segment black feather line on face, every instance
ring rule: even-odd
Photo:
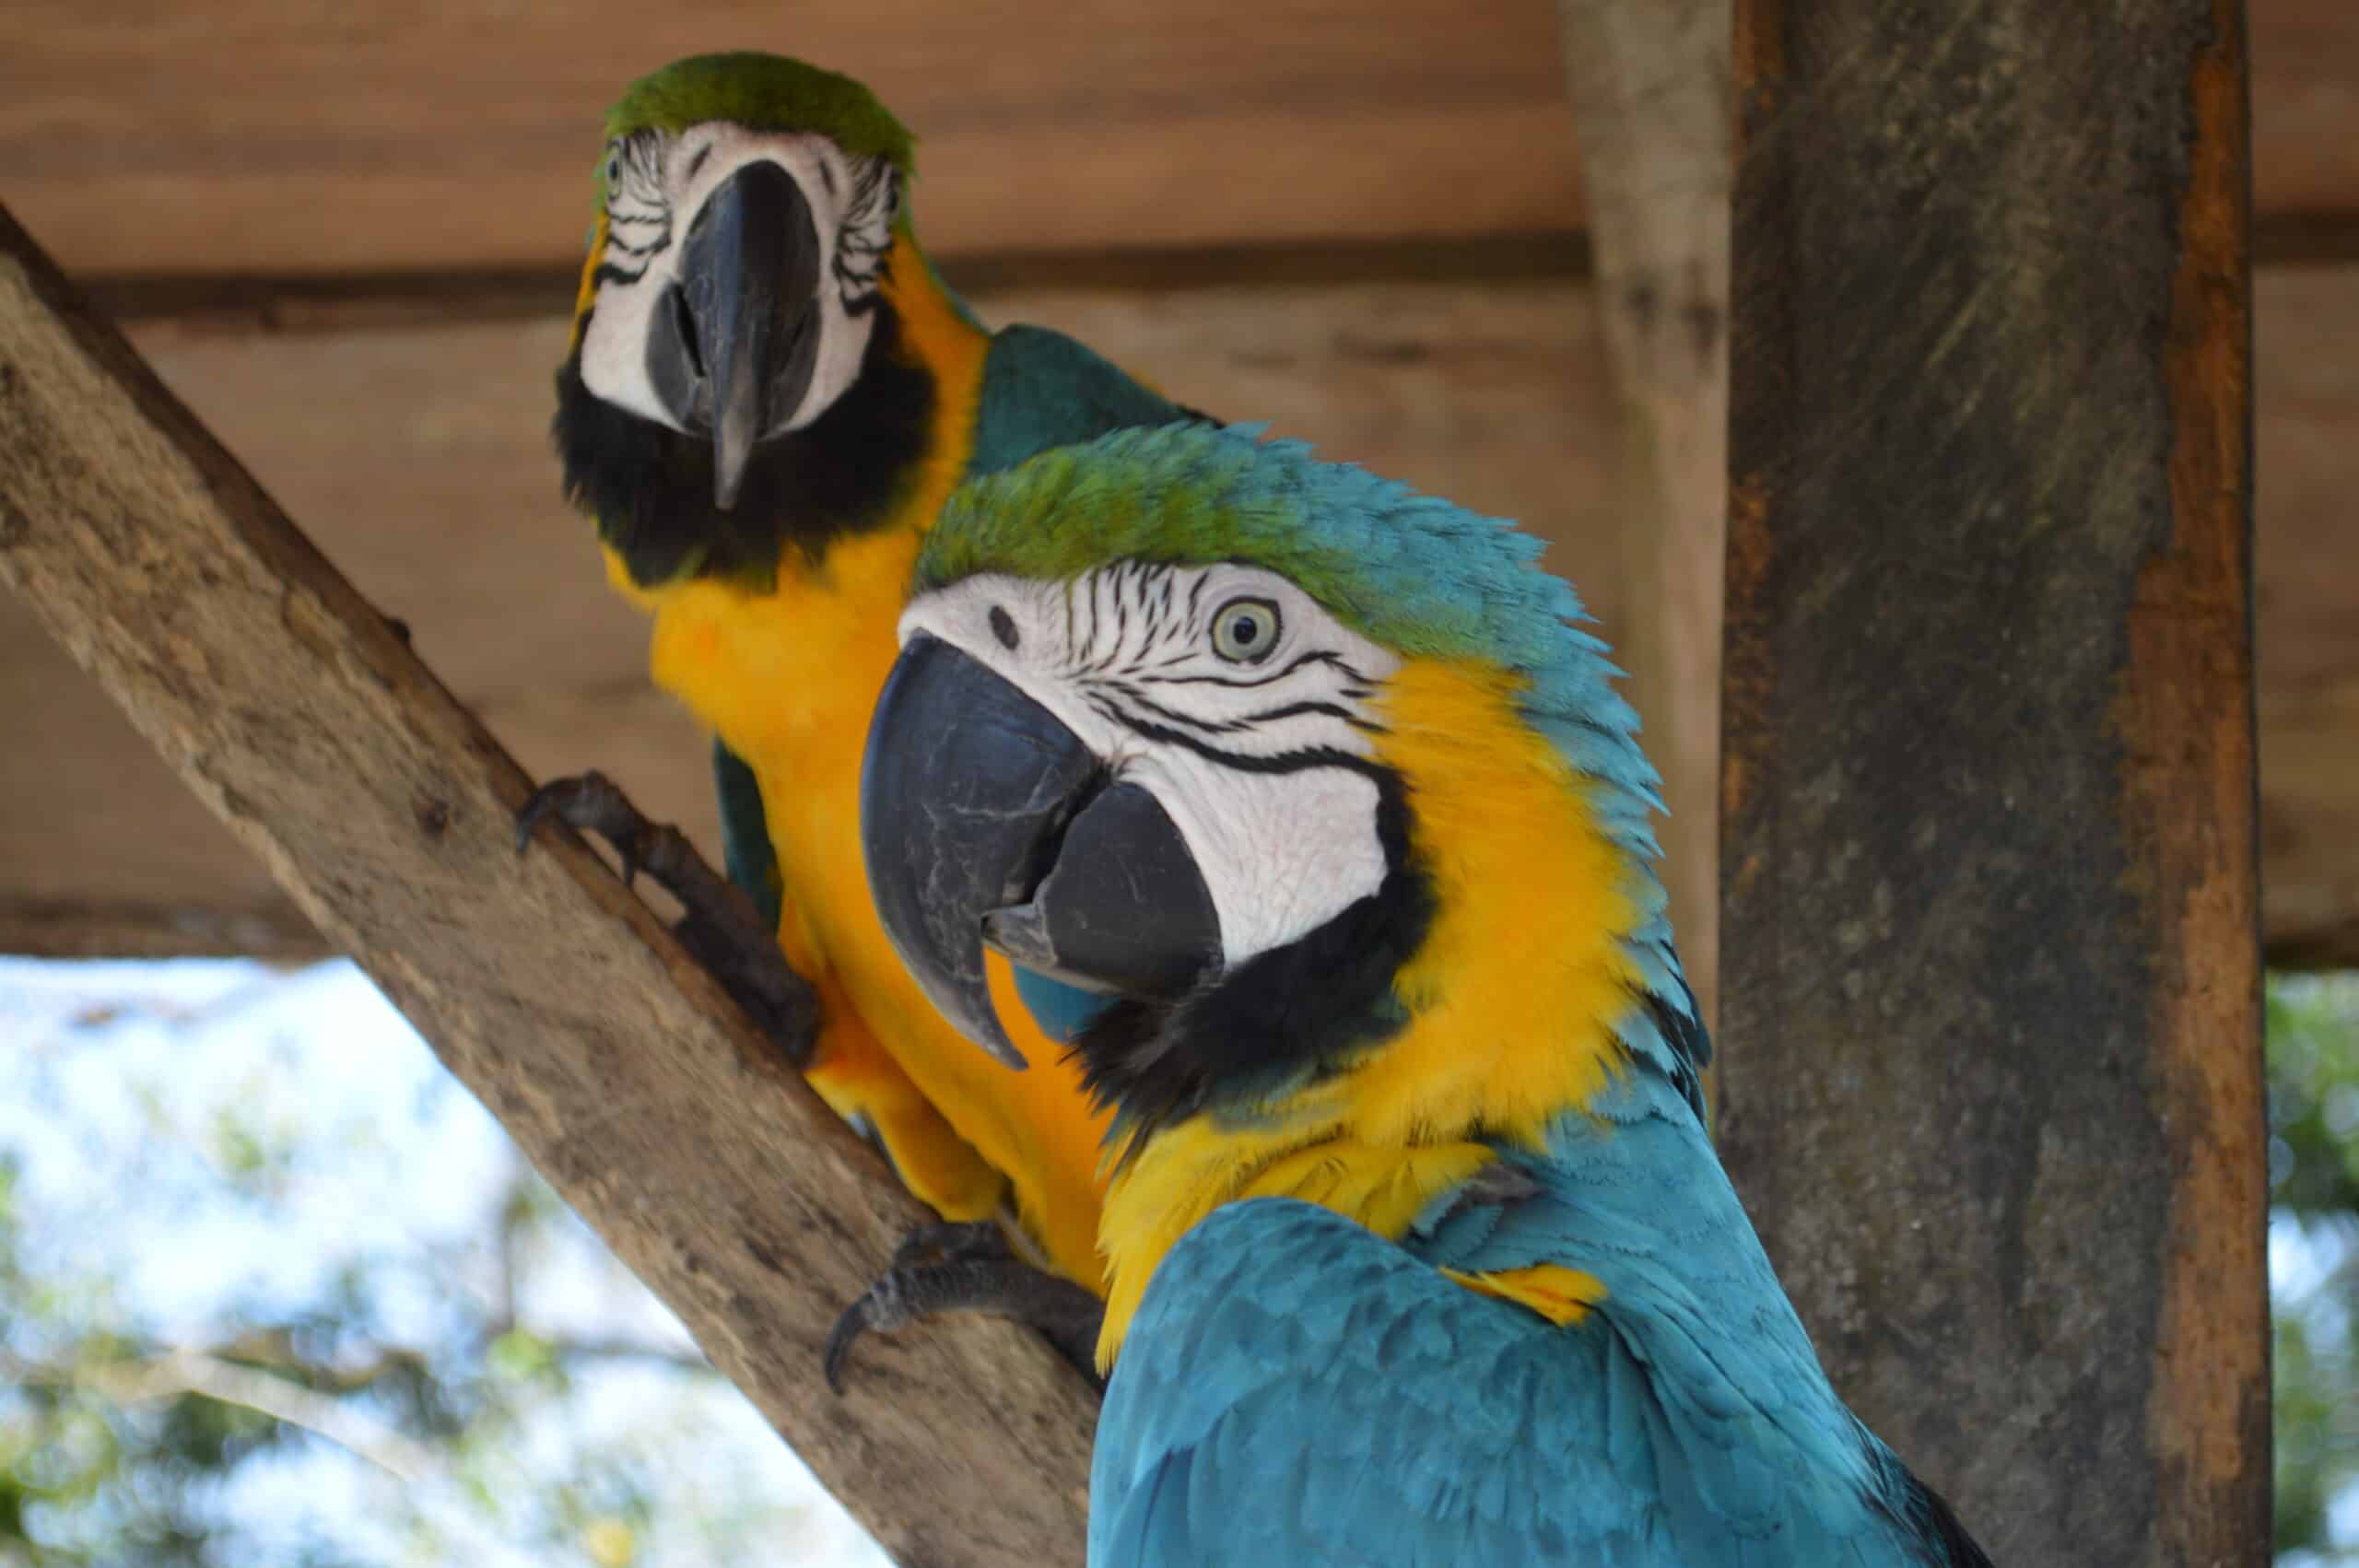
[[[551,428],[569,503],[597,521],[601,539],[618,553],[635,583],[648,587],[686,576],[737,580],[767,590],[790,549],[815,562],[839,538],[868,532],[888,521],[927,454],[938,387],[930,369],[902,352],[898,319],[890,308],[879,308],[860,374],[842,396],[808,427],[759,442],[751,455],[734,509],[722,511],[714,503],[712,439],[707,435],[680,432],[597,398],[581,378],[578,350],[557,373],[558,407]]]
[[[1163,1127],[1225,1105],[1241,1106],[1347,1067],[1354,1059],[1399,1032],[1407,1021],[1392,990],[1396,977],[1425,942],[1438,907],[1431,877],[1410,855],[1406,790],[1397,773],[1370,768],[1379,788],[1377,827],[1388,870],[1380,887],[1299,940],[1254,956],[1178,1003],[1117,1002],[1074,1043],[1090,1093],[1116,1117],[1116,1134],[1133,1153]]]

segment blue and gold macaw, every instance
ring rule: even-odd
[[[816,987],[821,1016],[807,1077],[837,1110],[871,1127],[912,1190],[951,1221],[981,1221],[1010,1198],[1021,1225],[1054,1269],[1098,1293],[1099,1117],[1059,1046],[1023,1015],[1015,1035],[1033,1071],[1015,1077],[983,1061],[930,1006],[896,959],[872,907],[858,846],[857,782],[865,727],[896,649],[893,628],[920,544],[952,486],[1058,444],[1188,415],[1078,343],[1037,327],[986,330],[944,283],[919,245],[911,217],[914,138],[863,85],[789,58],[737,53],[681,60],[633,85],[609,115],[598,181],[598,212],[558,389],[555,435],[569,497],[596,521],[611,582],[651,616],[651,674],[714,732],[731,875],[755,897],[791,965]],[[1050,1012],[1058,993],[1036,984],[1032,1000]],[[603,825],[596,805],[574,822]]]
[[[1114,1122],[1102,1241],[1111,1281],[1099,1358],[1113,1368],[1094,1457],[1089,1561],[1099,1565],[1547,1563],[1780,1568],[1986,1563],[1948,1509],[1836,1397],[1708,1141],[1696,1078],[1708,1048],[1672,949],[1649,823],[1657,784],[1570,588],[1537,568],[1533,537],[1287,444],[1180,426],[1058,450],[956,494],[920,556],[899,655],[870,734],[862,804],[870,872],[888,932],[945,1013],[1009,1066],[1018,1065],[982,964],[986,948],[1101,999],[1075,1052]]]

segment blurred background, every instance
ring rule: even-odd
[[[774,1564],[882,1568],[886,1561],[648,1294],[519,1158],[509,1141],[359,973],[340,960],[288,970],[244,961],[0,962],[0,1564],[9,1568],[242,1568],[465,1563],[489,1567]],[[2285,1568],[2359,1564],[2359,977],[2279,978],[2270,999],[2277,1528]]]
[[[0,201],[119,317],[143,355],[526,765],[541,776],[600,766],[712,852],[716,833],[702,741],[644,679],[642,626],[604,587],[587,524],[561,507],[546,432],[591,205],[602,111],[630,78],[684,53],[734,46],[788,51],[863,77],[920,133],[919,231],[982,317],[1069,331],[1192,405],[1250,419],[1538,530],[1636,669],[1652,748],[1688,809],[1670,834],[1684,947],[1709,988],[1715,682],[1668,679],[1660,642],[1684,573],[1717,596],[1717,554],[1659,561],[1657,541],[1721,504],[1719,359],[1651,380],[1618,330],[1592,157],[1688,93],[1717,137],[1720,83],[1622,80],[1577,102],[1553,0],[1217,0],[1193,8],[1064,1],[974,8],[905,0],[652,7],[594,0],[541,5],[12,0],[0,16]],[[721,1563],[881,1561],[669,1319],[520,1161],[494,1125],[15,602],[0,604],[0,1564]],[[2286,1562],[2359,1562],[2359,10],[2345,0],[2253,0],[2260,714],[2271,1056],[2279,1541]],[[1686,149],[1693,185],[1644,193],[1725,234],[1726,174],[1710,139]],[[1654,474],[1633,477],[1630,430],[1652,429]]]
[[[657,1303],[522,1162],[507,1138],[358,970],[340,960],[288,971],[240,961],[0,964],[0,1562],[28,1565],[580,1565],[806,1563],[882,1568],[886,1561]]]

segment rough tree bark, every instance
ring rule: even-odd
[[[1708,1024],[1715,1019],[1719,912],[1718,775],[1725,527],[1731,153],[1730,0],[1559,0],[1564,54],[1577,123],[1597,278],[1595,299],[1618,397],[1620,458],[1614,531],[1621,552],[1622,613],[1609,631],[1644,723],[1649,753],[1665,777],[1664,876],[1683,960]]]
[[[0,579],[18,591],[205,802],[260,856],[328,941],[358,958],[567,1199],[687,1325],[700,1345],[886,1547],[904,1562],[1030,1568],[1081,1561],[1094,1398],[1038,1338],[996,1321],[947,1322],[863,1351],[845,1398],[824,1388],[819,1351],[837,1310],[875,1277],[908,1228],[930,1218],[749,1025],[645,907],[575,837],[552,828],[520,860],[511,835],[530,782],[500,748],[0,211]]]
[[[1723,838],[1725,1133],[1729,1162],[1844,1394],[1936,1484],[2003,1563],[2259,1564],[2269,1562],[2270,1433],[2251,647],[2248,114],[2242,0],[2120,0],[2098,10],[2040,0],[1740,0],[1736,53],[1743,141],[1737,184]]]

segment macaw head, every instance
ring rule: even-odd
[[[948,1020],[1000,1059],[1019,1066],[985,985],[984,951],[1103,1002],[1074,1043],[1128,1146],[1203,1112],[1253,1126],[1300,1115],[1406,1141],[1478,1124],[1512,1134],[1580,1104],[1618,1064],[1644,1058],[1693,1093],[1704,1041],[1671,951],[1649,819],[1658,790],[1607,663],[1567,585],[1538,568],[1533,536],[1251,432],[1173,426],[1056,450],[957,491],[922,550],[896,665],[873,719],[863,781],[863,836],[874,901],[904,961]]]
[[[884,348],[894,328],[884,291],[896,244],[910,240],[906,191],[914,169],[913,138],[863,85],[794,60],[740,52],[683,59],[635,83],[608,115],[597,174],[598,205],[568,360],[560,371],[557,437],[571,495],[599,520],[638,580],[650,583],[688,570],[725,571],[775,556],[780,517],[839,498],[817,494],[797,435],[825,438],[889,482],[924,421],[925,393]]]

